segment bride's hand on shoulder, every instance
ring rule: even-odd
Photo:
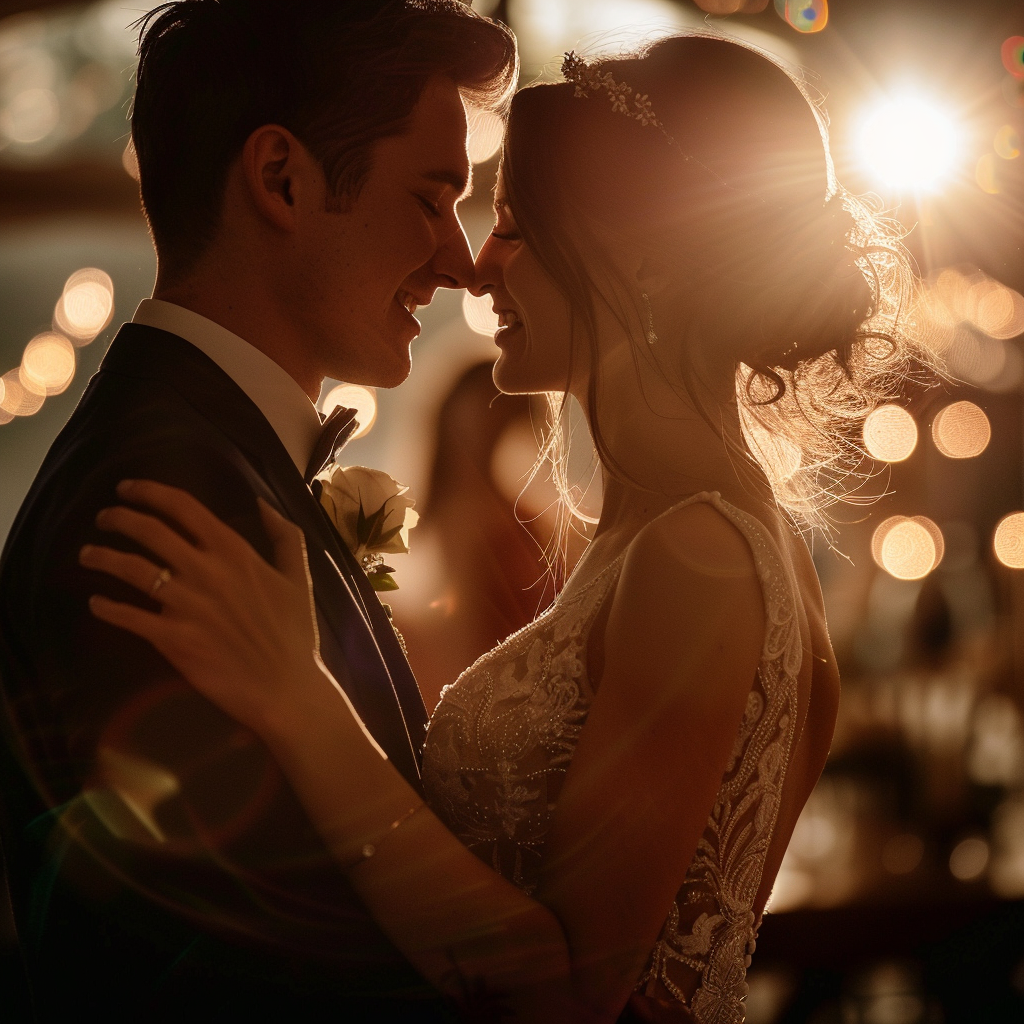
[[[274,548],[276,565],[270,565],[240,536],[185,490],[151,481],[123,481],[117,488],[118,497],[129,504],[103,509],[95,519],[100,529],[124,535],[150,553],[150,557],[92,544],[81,548],[79,560],[84,567],[116,577],[155,601],[161,608],[155,612],[96,594],[89,601],[94,616],[149,641],[166,660],[205,696],[243,724],[262,735],[283,727],[284,717],[312,693],[331,684],[319,657],[311,586],[302,531],[259,498],[260,517]]]

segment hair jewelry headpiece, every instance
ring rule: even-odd
[[[406,7],[428,13],[435,14],[439,13],[454,14],[464,13],[468,5],[460,0],[406,0]]]
[[[610,72],[601,72],[584,60],[573,51],[565,53],[561,68],[565,80],[575,85],[575,98],[587,98],[591,95],[603,92],[607,93],[613,112],[621,113],[630,118],[639,121],[641,125],[657,128],[674,147],[676,142],[653,111],[653,107],[648,95],[636,93],[628,84],[616,81]]]

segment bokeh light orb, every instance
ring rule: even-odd
[[[937,449],[948,458],[965,459],[978,456],[986,449],[991,439],[991,426],[987,416],[981,408],[972,402],[964,400],[952,403],[939,412],[932,424],[932,437]]]
[[[107,273],[97,268],[83,268],[69,277],[54,312],[54,326],[78,344],[85,344],[93,340],[112,318],[114,302],[114,289],[112,280]]]
[[[322,412],[325,418],[339,407],[355,409],[358,426],[349,439],[356,440],[368,434],[375,424],[377,413],[376,388],[367,386],[343,383],[332,388],[323,399]]]
[[[775,7],[778,14],[793,28],[802,33],[808,34],[822,31],[826,27],[828,20],[828,7],[827,0],[775,0]]]
[[[1013,160],[1021,155],[1021,137],[1011,125],[1004,125],[998,131],[994,140],[994,150],[1003,160]]]
[[[943,560],[945,553],[945,539],[942,531],[936,523],[930,519],[924,516],[913,516],[912,521],[919,525],[927,531],[933,542],[935,553],[933,568],[937,567]]]
[[[74,377],[76,365],[75,349],[69,340],[62,335],[54,332],[47,332],[36,336],[25,347],[20,369],[19,378],[25,388],[50,396],[62,393],[70,384]]]
[[[923,579],[938,565],[940,553],[937,549],[934,537],[939,528],[929,520],[927,526],[922,522],[923,517],[913,518],[898,516],[886,520],[877,528],[872,538],[872,554],[877,564],[896,579],[905,580]]]
[[[935,104],[913,93],[889,98],[879,104],[864,117],[857,138],[857,148],[865,168],[880,182],[897,191],[918,192],[932,191],[950,175],[960,154],[961,134],[953,119]]]
[[[989,861],[990,854],[989,845],[983,837],[973,836],[964,839],[957,844],[951,852],[949,860],[949,868],[952,875],[960,881],[968,882],[980,878],[984,873]]]
[[[993,547],[995,555],[1002,564],[1012,569],[1024,569],[1024,512],[1015,512],[1003,517],[997,525],[993,538]]]
[[[463,315],[468,326],[475,332],[482,335],[493,337],[499,326],[497,314],[493,312],[493,298],[488,294],[477,297],[466,291],[463,296],[462,305]]]
[[[903,461],[911,455],[917,445],[918,433],[916,422],[909,412],[897,405],[887,404],[875,409],[866,419],[863,428],[863,439],[866,450],[874,459],[891,463]]]
[[[1001,47],[1001,56],[1004,67],[1015,78],[1024,80],[1024,36],[1017,35],[1006,38]]]
[[[40,142],[52,133],[60,123],[60,106],[57,96],[51,89],[35,87],[19,91],[0,110],[0,135],[8,141],[18,144],[29,145]]]
[[[21,379],[20,368],[6,372],[2,378],[4,386],[2,402],[0,402],[0,408],[10,416],[29,416],[39,411],[45,401],[45,393],[35,389],[26,388]]]

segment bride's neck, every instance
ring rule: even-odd
[[[595,534],[632,533],[687,496],[705,491],[717,491],[735,504],[769,506],[775,503],[768,478],[751,454],[742,433],[734,388],[722,386],[717,394],[690,394],[679,386],[672,387],[655,374],[618,373],[602,382],[598,395],[597,422],[590,422],[591,434],[601,439],[604,491],[600,523]]]

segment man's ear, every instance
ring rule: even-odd
[[[264,125],[253,132],[245,142],[241,156],[243,176],[254,206],[263,217],[275,227],[284,231],[292,231],[296,222],[296,199],[311,186],[307,179],[311,163],[310,154],[291,132],[279,125]]]

